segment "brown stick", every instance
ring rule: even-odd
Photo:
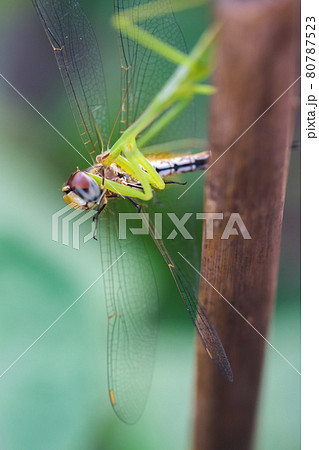
[[[203,240],[202,274],[263,335],[267,335],[276,290],[282,219],[289,158],[299,83],[297,82],[228,151],[208,170],[205,194],[205,212],[224,212],[224,220],[214,220],[214,240]],[[299,5],[297,0],[259,1],[240,2],[228,0],[220,5],[217,18],[224,24],[220,35],[218,66],[215,82],[220,92],[212,99],[213,106],[210,121],[210,140],[213,150],[213,162],[299,77],[298,69]],[[207,282],[201,279],[199,300],[206,306],[210,320],[215,326],[225,347],[234,373],[234,383],[225,381],[212,364],[201,344],[197,341],[197,388],[195,430],[195,450],[247,450],[251,447],[260,379],[265,346],[265,342],[214,290]],[[252,240],[244,240],[241,233],[226,240],[219,239],[232,212],[239,213],[251,236]]]

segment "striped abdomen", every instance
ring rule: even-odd
[[[195,154],[165,155],[157,155],[147,156],[147,158],[162,178],[178,174],[190,172],[207,169],[209,165],[209,160],[211,155],[211,151],[207,151]]]

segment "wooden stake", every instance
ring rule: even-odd
[[[223,23],[219,44],[218,68],[214,84],[218,86],[218,94],[213,97],[210,121],[210,140],[213,150],[212,162],[216,161],[207,173],[205,196],[205,212],[223,212],[224,220],[214,220],[214,240],[203,240],[202,274],[263,336],[267,336],[276,290],[282,221],[290,148],[293,133],[299,81],[294,84],[299,75],[299,4],[298,0],[258,1],[244,2],[230,0],[220,2],[217,19]],[[210,320],[216,327],[229,358],[234,374],[234,383],[225,381],[212,364],[201,344],[197,342],[197,384],[194,446],[196,450],[247,450],[251,448],[265,344],[264,339],[245,322],[205,280],[201,279],[199,300],[206,306]],[[237,227],[239,235],[232,235],[228,240],[221,237],[231,213],[239,213],[252,238],[246,241]]]

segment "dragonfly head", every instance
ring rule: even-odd
[[[99,198],[101,193],[100,188],[94,179],[87,173],[83,171],[78,171],[72,174],[69,178],[66,185],[61,189],[64,193],[63,199],[72,207],[76,209],[80,209],[87,210],[93,208],[97,202]]]

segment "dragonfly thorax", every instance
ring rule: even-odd
[[[62,190],[65,194],[63,198],[69,205],[76,209],[90,209],[94,207],[100,197],[101,191],[99,186],[93,178],[89,176],[86,172],[82,171],[77,171],[70,176],[66,184]]]

